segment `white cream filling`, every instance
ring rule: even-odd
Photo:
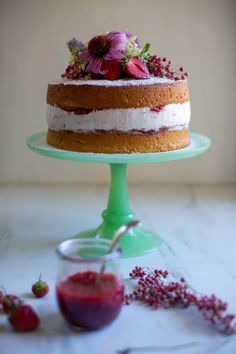
[[[90,131],[103,130],[107,131],[112,130],[116,130],[125,132],[133,130],[139,130],[144,132],[153,131],[157,131],[163,128],[167,128],[171,130],[181,130],[188,127],[190,119],[190,104],[188,100],[187,102],[180,104],[170,104],[165,106],[158,112],[151,110],[150,107],[121,109],[110,109],[93,111],[87,114],[77,114],[63,110],[55,106],[47,105],[47,121],[49,128],[56,131],[67,130],[75,132],[78,131]]]

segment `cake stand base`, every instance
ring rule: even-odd
[[[122,250],[122,257],[126,258],[131,257],[142,255],[156,250],[160,247],[163,242],[159,235],[151,231],[138,227],[137,227],[124,234],[124,237],[120,240],[119,244]],[[111,239],[118,227],[111,226],[108,233],[107,229],[107,225],[105,226],[103,222],[97,229],[91,229],[80,233],[75,237],[91,237],[106,238]]]
[[[111,172],[111,177],[108,204],[107,209],[102,214],[103,221],[99,227],[81,232],[76,237],[95,237],[99,238],[112,239],[115,233],[120,226],[130,221],[135,219],[135,215],[129,208],[128,194],[127,189],[126,174],[127,164],[110,164]],[[122,257],[132,257],[141,255],[158,249],[162,243],[160,236],[151,231],[139,227],[135,227],[123,235],[119,242],[122,249]]]

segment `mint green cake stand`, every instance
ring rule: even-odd
[[[209,138],[195,133],[191,133],[191,144],[186,148],[173,151],[157,153],[114,154],[94,153],[84,153],[68,151],[55,148],[46,144],[46,132],[41,132],[31,136],[27,141],[28,147],[33,151],[41,155],[58,159],[84,162],[105,163],[110,165],[111,171],[111,178],[109,195],[107,208],[102,214],[103,222],[97,228],[84,231],[76,235],[79,237],[96,237],[100,238],[111,239],[118,228],[123,224],[135,219],[134,213],[130,210],[129,206],[126,177],[126,169],[128,164],[136,164],[149,163],[178,160],[193,157],[202,153],[208,149],[211,143]],[[161,237],[155,233],[142,228],[136,227],[124,235],[120,241],[120,245],[122,248],[122,256],[127,257],[138,256],[158,249],[162,243]]]

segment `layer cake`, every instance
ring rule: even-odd
[[[164,76],[162,67],[162,75],[156,76],[150,74],[152,68],[150,64],[146,66],[143,60],[144,70],[138,66],[140,58],[135,57],[134,65],[122,71],[132,75],[125,77],[119,72],[120,77],[114,77],[114,71],[117,75],[113,65],[111,75],[101,75],[101,67],[99,72],[90,74],[86,71],[86,64],[84,77],[74,78],[75,69],[70,66],[66,73],[71,69],[72,77],[65,74],[62,80],[48,84],[47,101],[47,118],[48,128],[47,140],[48,144],[61,149],[84,152],[107,153],[133,153],[160,152],[178,149],[185,147],[189,144],[189,134],[190,108],[188,83],[186,78],[187,74],[178,76],[172,73]],[[164,58],[155,61],[163,63]],[[164,68],[171,63],[164,64]],[[79,69],[80,75],[83,70]],[[102,60],[106,62],[110,60]],[[127,65],[127,61],[123,67]]]

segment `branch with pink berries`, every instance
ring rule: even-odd
[[[127,32],[119,32],[113,31],[105,34],[94,36],[86,45],[82,42],[74,38],[70,40],[67,44],[71,55],[70,62],[65,71],[61,76],[66,79],[72,80],[93,79],[100,79],[113,80],[129,78],[136,79],[148,79],[151,77],[156,77],[165,78],[173,80],[184,80],[190,75],[181,66],[177,71],[173,69],[171,61],[156,55],[151,55],[149,51],[150,49],[150,44],[141,45],[137,37]]]
[[[130,293],[125,295],[125,302],[128,306],[133,301],[138,301],[144,303],[149,306],[156,309],[163,308],[167,309],[171,307],[178,306],[185,308],[192,306],[196,308],[202,315],[205,320],[215,326],[220,331],[229,334],[236,334],[236,328],[235,315],[226,313],[228,304],[214,295],[209,296],[196,294],[193,290],[192,291],[183,277],[178,281],[171,281],[169,278],[169,272],[157,269],[153,269],[136,266],[130,273],[130,278],[136,281],[133,291]]]

